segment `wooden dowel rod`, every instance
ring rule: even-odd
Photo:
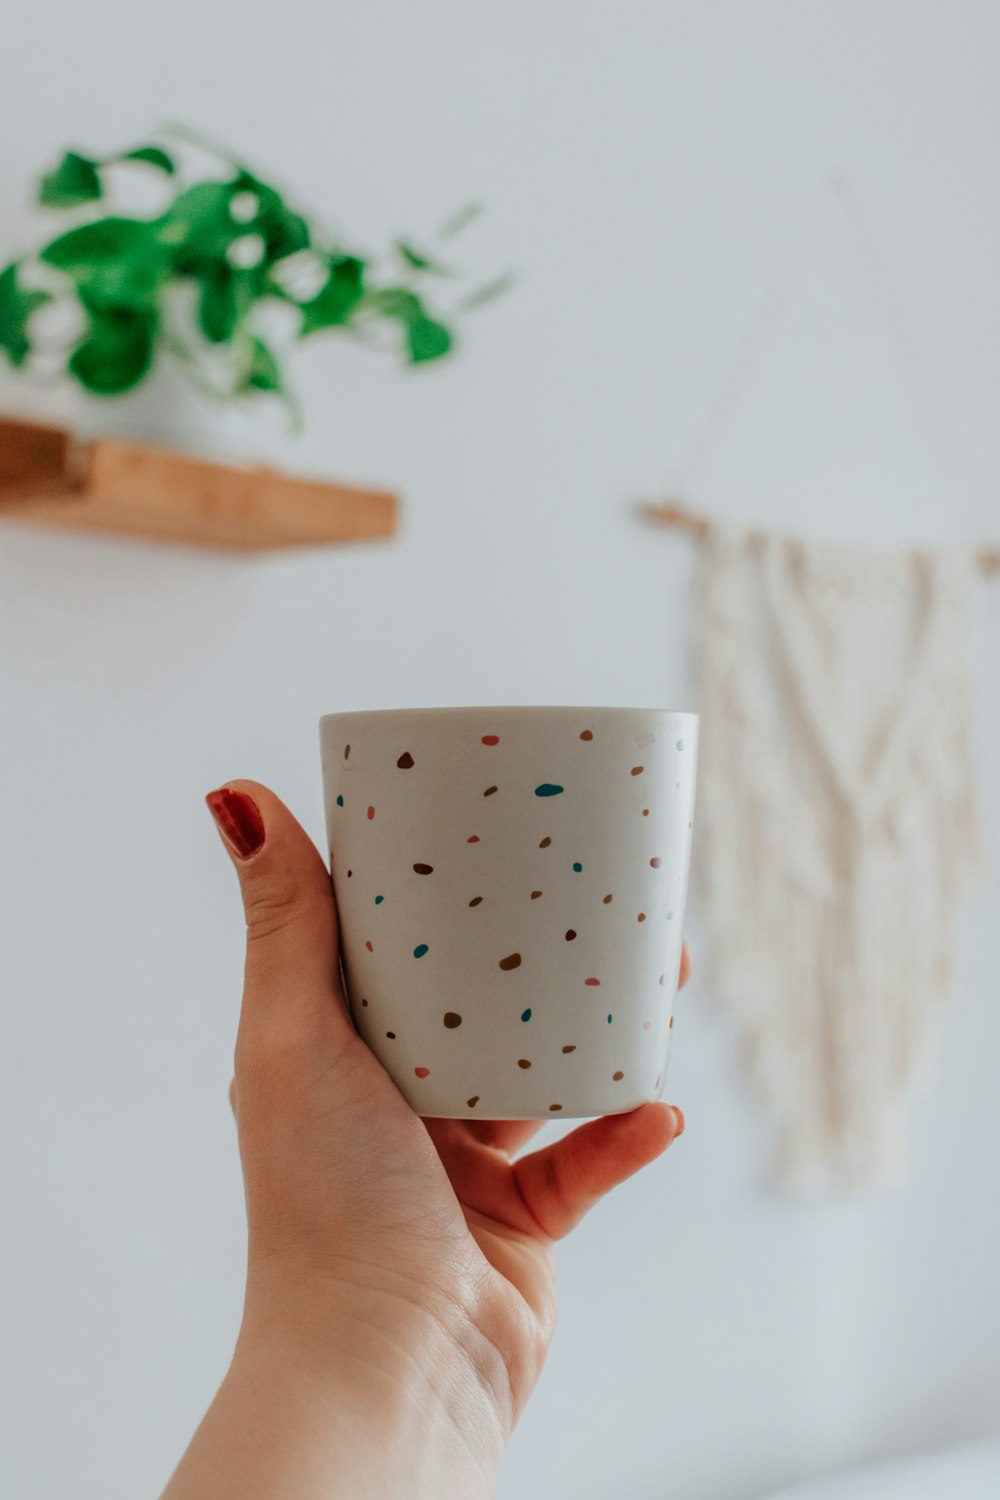
[[[668,525],[703,538],[711,532],[713,524],[710,519],[675,501],[641,503],[640,512],[648,519],[656,524]],[[1000,573],[1000,547],[984,546],[976,550],[977,564],[984,574]]]

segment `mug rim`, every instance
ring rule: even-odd
[[[384,716],[399,717],[424,714],[493,714],[510,713],[527,714],[536,713],[559,714],[653,714],[698,723],[699,715],[694,711],[648,706],[581,705],[446,705],[421,707],[333,711],[320,716],[319,725],[338,719]]]

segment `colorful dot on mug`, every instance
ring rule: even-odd
[[[384,896],[380,894],[375,896],[374,901],[375,904],[382,904],[384,901]]]
[[[548,783],[544,783],[535,788],[535,795],[539,797],[549,797],[558,795],[563,793],[564,789],[561,785]]]
[[[350,754],[350,744],[346,744],[344,751],[344,759],[347,760]]]
[[[339,794],[336,799],[336,804],[339,808],[344,806],[344,798],[342,794]]]
[[[589,977],[585,979],[585,984],[589,986],[600,986],[600,979],[595,977]]]
[[[643,1023],[643,1029],[647,1030],[651,1029],[652,1022],[646,1019]]]
[[[621,1081],[624,1077],[623,1071],[616,1071],[612,1076],[614,1081]]]
[[[454,1012],[445,1012],[443,1018],[443,1023],[446,1028],[450,1029],[454,1029],[458,1027],[462,1024],[462,1016]]]
[[[367,998],[362,998],[361,1003],[364,1008],[368,1008],[368,1002]]]
[[[499,966],[502,970],[511,971],[520,967],[522,960],[520,953],[514,953],[504,958],[499,961]]]
[[[562,1105],[558,1103],[554,1103],[549,1105],[549,1111],[554,1112],[561,1111]]]
[[[531,1008],[528,1008],[523,1011],[520,1018],[522,1022],[526,1022],[530,1021],[532,1014]]]
[[[631,768],[631,776],[636,776],[643,773],[644,769],[645,768],[641,765]]]
[[[426,954],[429,950],[429,945],[425,944],[419,944],[413,951],[413,956],[416,958],[420,958]]]
[[[593,733],[589,730],[583,730],[580,735],[579,738],[584,741],[589,741],[593,740]]]
[[[400,756],[396,763],[397,767],[401,769],[408,769],[412,768],[414,764],[414,760],[411,754],[407,751]]]
[[[685,747],[685,741],[683,739],[676,741],[676,747],[678,751],[683,751]]]
[[[367,940],[365,946],[369,952],[373,952],[373,946],[371,940]]]
[[[672,1029],[674,1024],[674,1018],[675,1017],[671,1016],[669,1022],[668,1029]]]
[[[349,869],[347,872],[347,878],[351,878],[353,874],[353,871]]]
[[[667,914],[667,920],[672,922],[674,913],[670,910]]]
[[[533,890],[531,893],[531,899],[535,900],[541,897],[543,893],[541,890]]]
[[[653,857],[650,861],[651,868],[657,869],[661,867],[662,863],[662,859],[658,857]]]
[[[582,872],[583,867],[581,862],[574,862],[573,867],[574,872],[578,873]]]
[[[499,742],[499,736],[495,735],[487,735],[482,737],[481,741],[484,745],[493,746],[497,745]]]
[[[608,1024],[612,1024],[612,1015],[610,1012],[607,1017],[607,1020]]]
[[[641,923],[646,920],[646,915],[643,911],[637,914],[637,921]]]
[[[396,1033],[392,1031],[387,1031],[385,1036],[389,1039],[396,1039]]]
[[[610,904],[613,899],[613,895],[609,893],[603,899],[603,904]]]
[[[552,841],[551,838],[547,836],[540,841],[539,846],[541,848],[545,848],[550,846]]]
[[[665,974],[661,974],[659,978],[659,986],[666,986],[666,978]]]
[[[476,1095],[469,1098],[466,1102],[468,1108],[474,1108],[478,1104],[480,1096]]]
[[[570,941],[575,940],[577,933],[574,929],[568,929],[565,934],[565,940]]]
[[[375,807],[370,805],[367,810],[367,816],[369,820],[373,820],[375,815]]]
[[[414,872],[420,875],[428,875],[433,872],[433,867],[428,864],[422,863],[418,863],[413,865]]]
[[[577,1049],[575,1044],[569,1044],[562,1047],[562,1051],[565,1055],[573,1052]]]
[[[429,1076],[430,1070],[426,1067],[421,1067],[417,1066],[414,1070],[417,1077],[422,1078]]]
[[[518,1060],[519,1069],[529,1069],[532,1065],[530,1060],[522,1058]]]
[[[482,903],[484,897],[480,896],[471,899],[468,903],[469,907],[475,907]]]
[[[645,807],[642,811],[642,814],[644,817],[649,815],[649,809]]]
[[[476,843],[481,841],[479,836],[473,835],[467,839],[467,843]]]
[[[483,797],[488,797],[494,794],[498,791],[498,787],[494,785],[486,789],[483,793]]]

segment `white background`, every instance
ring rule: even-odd
[[[3,1371],[0,1491],[19,1500],[131,1500],[161,1487],[224,1371],[239,1318],[244,1230],[242,1192],[226,1095],[239,999],[243,931],[235,880],[201,797],[237,774],[269,781],[319,840],[322,828],[316,718],[334,709],[482,702],[685,705],[686,617],[694,543],[637,521],[633,503],[671,486],[746,333],[809,214],[822,218],[730,423],[689,478],[691,499],[719,513],[833,539],[907,543],[1000,537],[1000,188],[997,181],[999,12],[988,0],[610,4],[369,0],[365,6],[178,0],[166,9],[108,0],[97,12],[39,0],[5,20],[0,75],[0,228],[6,254],[32,243],[40,225],[24,206],[31,177],[66,145],[109,152],[172,116],[212,129],[362,245],[377,250],[400,229],[419,237],[473,196],[490,205],[459,251],[483,275],[515,265],[519,288],[469,321],[459,357],[416,372],[332,338],[302,349],[292,369],[307,407],[308,434],[295,444],[277,414],[216,419],[165,381],[114,408],[2,385],[3,404],[400,489],[404,523],[395,541],[257,561],[5,527],[0,534],[0,922],[2,926]],[[679,1004],[669,1095],[688,1113],[684,1140],[604,1202],[559,1250],[560,1323],[546,1371],[509,1448],[500,1500],[747,1500],[777,1484],[843,1463],[983,1435],[998,1423],[1000,1304],[996,1290],[1000,929],[995,872],[960,920],[956,995],[941,1024],[935,1071],[910,1111],[911,1171],[903,1188],[868,1200],[801,1207],[766,1192],[767,1120],[744,1093],[728,1034],[696,977]],[[994,871],[1000,821],[1000,583],[977,590],[973,615],[985,835]],[[908,376],[823,180],[844,171],[865,205],[916,360]]]

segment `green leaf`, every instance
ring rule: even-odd
[[[432,259],[424,253],[415,249],[412,245],[400,240],[396,242],[396,249],[407,264],[416,270],[446,276],[452,276],[456,273],[450,268]]]
[[[247,192],[256,195],[259,205],[258,215],[249,223],[243,226],[243,230],[258,233],[263,237],[267,248],[267,260],[272,263],[308,247],[311,239],[309,227],[304,218],[289,208],[277,190],[265,184],[248,172],[240,173],[234,185],[234,192]]]
[[[200,329],[211,342],[222,343],[229,341],[258,296],[259,279],[256,268],[250,271],[234,270],[223,263],[205,272],[202,281],[198,315]]]
[[[34,309],[53,299],[48,292],[25,290],[19,287],[17,279],[17,263],[10,265],[0,273],[0,346],[14,367],[21,368],[30,352],[30,340],[28,336],[28,321]]]
[[[283,388],[281,373],[278,363],[273,353],[263,341],[257,338],[251,339],[252,357],[245,383],[247,389],[275,392],[281,392]]]
[[[413,364],[437,359],[448,353],[452,346],[452,335],[445,326],[430,318],[425,316],[411,320],[407,327],[407,336],[410,359]]]
[[[301,338],[321,329],[345,325],[364,296],[364,263],[356,257],[348,256],[332,261],[327,281],[314,298],[303,305],[303,318],[300,330]]]
[[[516,284],[516,275],[512,272],[506,272],[492,281],[483,285],[467,294],[460,302],[460,308],[464,311],[470,311],[485,304],[508,291]]]
[[[88,334],[71,355],[68,368],[78,381],[92,393],[104,396],[117,396],[133,388],[143,379],[152,362],[157,325],[156,314],[150,310],[110,309],[93,315]]]
[[[86,292],[91,305],[99,307],[147,308],[152,306],[168,268],[168,258],[149,223],[125,218],[107,218],[97,222],[80,226],[57,239],[40,252],[40,259],[71,277],[76,283],[81,295]]]
[[[366,304],[384,316],[407,323],[425,316],[423,304],[416,294],[404,288],[386,288],[368,293],[365,300]]]
[[[53,171],[42,178],[39,190],[39,202],[48,207],[67,208],[100,199],[102,194],[97,162],[68,150],[59,164]]]
[[[181,274],[191,274],[204,260],[223,261],[233,241],[248,232],[249,226],[233,221],[230,209],[235,184],[207,182],[198,184],[182,192],[154,227],[160,241],[172,253],[176,269]]]
[[[143,162],[155,167],[169,175],[173,175],[177,169],[172,157],[162,148],[154,146],[145,146],[124,153],[118,160],[124,161],[133,160]]]
[[[458,210],[441,228],[438,233],[438,237],[442,239],[449,239],[454,237],[484,212],[484,205],[477,202],[470,202]]]

